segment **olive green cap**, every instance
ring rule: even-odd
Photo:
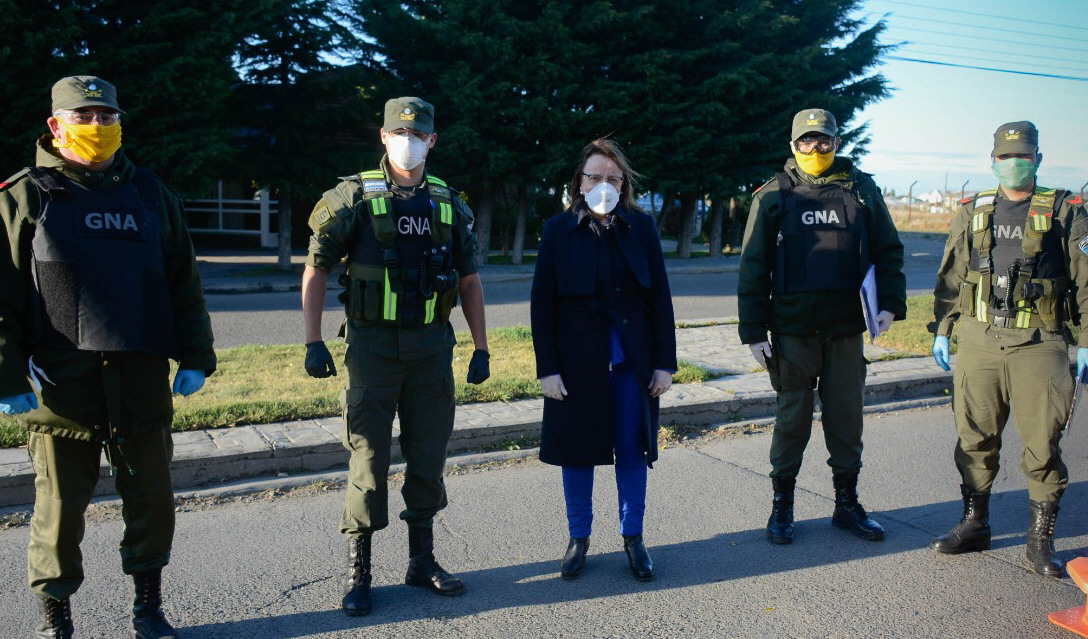
[[[837,136],[837,123],[834,117],[828,110],[811,108],[799,112],[793,117],[791,139],[795,141],[807,133],[813,132],[822,133],[832,137]]]
[[[1034,154],[1038,148],[1038,131],[1034,124],[1029,121],[1019,121],[1002,124],[994,133],[994,145],[992,155],[997,156],[1009,154]]]
[[[125,113],[118,105],[116,88],[110,83],[95,76],[82,75],[63,78],[55,83],[52,88],[52,112],[62,109],[76,109],[93,106],[105,107],[120,113]]]
[[[387,133],[399,129],[413,129],[427,134],[434,133],[434,107],[430,104],[417,97],[401,97],[392,99],[386,102],[383,128]]]

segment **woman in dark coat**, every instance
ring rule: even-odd
[[[652,562],[642,540],[648,467],[657,459],[659,396],[669,388],[676,368],[674,315],[660,242],[653,219],[634,205],[632,178],[634,174],[620,147],[610,139],[599,139],[586,146],[571,183],[572,205],[567,211],[548,220],[544,226],[531,293],[531,320],[538,375],[545,396],[540,460],[562,467],[570,541],[560,569],[563,579],[575,579],[584,567],[592,523],[593,466],[615,464],[620,511],[620,530],[633,575],[642,582],[653,578]]]

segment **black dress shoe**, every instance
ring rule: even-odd
[[[636,580],[645,582],[653,579],[653,568],[652,561],[643,542],[642,534],[630,536],[623,534],[624,545],[624,549],[628,557],[630,569]]]
[[[585,560],[589,545],[589,538],[571,538],[561,564],[561,577],[566,580],[572,580],[578,577],[582,572],[585,566]]]

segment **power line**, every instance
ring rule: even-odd
[[[897,18],[905,20],[911,20],[943,25],[949,25],[964,28],[983,29],[987,31],[1010,33],[1021,35],[1035,36],[1060,40],[1079,42],[1083,42],[1085,38],[1040,33],[1021,29],[1012,29],[943,20],[913,16],[897,14],[892,14]],[[1078,50],[1083,52],[1083,48]]]
[[[987,53],[991,55],[1014,55],[1023,58],[1029,58],[1043,60],[1063,62],[1074,62],[1066,57],[1062,57],[1042,56],[1030,54],[1021,54],[1009,51],[996,51],[992,49],[956,46],[932,42],[916,41],[907,41],[904,46],[930,46],[948,49],[955,51],[967,51]]]
[[[1044,48],[1052,50],[1062,50],[1085,54],[1085,48],[1065,47],[1053,45],[1038,44],[1023,42],[1022,45],[1027,46]],[[908,30],[913,33],[923,33],[935,35],[949,36],[955,38],[963,38],[965,34],[959,33],[954,33],[923,29],[913,29],[906,27],[897,27],[906,30]],[[889,25],[890,28],[897,28],[893,25]]]
[[[1016,18],[956,9],[951,9],[947,8],[895,0],[870,0],[879,3],[907,6],[929,10],[946,12],[961,15],[967,15],[1021,23],[1035,24],[1048,27],[1069,29],[1088,32],[1088,27],[1081,27],[1020,18]]]
[[[982,57],[967,55],[955,54],[957,60],[974,60],[992,63],[1015,64],[1017,61],[1003,60],[998,60],[991,57]],[[1048,65],[1045,71],[1056,70],[1061,70],[1074,71],[1088,73],[1088,68],[1082,67],[1076,67]],[[912,50],[911,54],[929,56],[947,56],[947,53],[935,52],[920,50]]]
[[[1041,77],[1077,81],[1088,82],[1088,77],[1082,77],[1032,72],[968,65],[937,61],[903,57],[899,56],[885,55],[884,59],[894,60],[943,66],[996,72]]]

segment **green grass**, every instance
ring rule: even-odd
[[[905,320],[893,322],[891,329],[886,333],[875,340],[875,345],[894,350],[901,356],[926,356],[932,354],[933,335],[927,330],[927,324],[933,320],[933,295],[928,294],[909,297],[907,301],[907,315]],[[955,353],[955,340],[953,340],[951,351]]]

